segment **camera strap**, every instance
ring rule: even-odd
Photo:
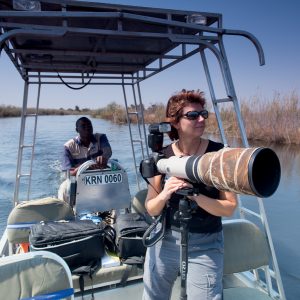
[[[165,234],[166,222],[166,208],[164,208],[161,214],[154,221],[145,232],[142,239],[143,245],[146,247],[150,247],[154,245],[163,238]],[[158,193],[146,177],[143,176],[142,167],[142,162],[140,165],[140,173],[142,177],[148,185],[152,186],[157,193]],[[156,227],[160,222],[161,224],[161,229],[154,236],[150,238],[151,233]],[[164,180],[165,176],[166,175],[162,174],[162,183]]]
[[[141,176],[145,181],[148,185],[152,185],[151,184],[147,178],[143,176],[142,165],[143,161],[141,161],[139,168],[139,169]]]
[[[163,238],[165,234],[166,222],[166,208],[164,208],[161,215],[156,218],[155,220],[149,227],[145,232],[142,239],[143,245],[146,247],[150,247],[154,245]],[[156,227],[160,222],[161,224],[161,228],[154,236],[150,238],[151,233]]]

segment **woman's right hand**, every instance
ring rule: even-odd
[[[165,199],[165,201],[168,201],[173,193],[177,191],[178,190],[185,188],[192,187],[192,185],[184,180],[184,179],[176,177],[170,177],[169,179],[165,181],[165,184],[163,189],[160,194],[161,197]]]
[[[148,212],[152,216],[156,216],[160,214],[173,193],[182,188],[191,187],[191,184],[188,183],[183,179],[175,177],[171,177],[167,180],[165,182],[163,190],[161,184],[161,175],[159,175],[149,179],[150,183],[148,186],[148,191],[145,203],[145,206]]]

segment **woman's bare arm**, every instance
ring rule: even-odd
[[[202,208],[208,212],[213,215],[220,216],[231,216],[234,212],[237,206],[237,197],[235,193],[224,191],[220,191],[220,199],[214,199],[203,195],[195,196],[190,197],[190,199],[195,201],[198,205],[198,206]]]

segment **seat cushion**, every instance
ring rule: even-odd
[[[132,200],[132,204],[131,204],[134,211],[142,215],[146,212],[145,205],[145,201],[147,194],[147,189],[143,189],[143,190],[138,191],[134,198]]]
[[[55,198],[47,197],[47,198],[25,201],[19,204],[13,208],[8,218],[7,225],[7,231],[8,241],[12,243],[21,243],[28,242],[29,235],[31,226],[42,221],[46,221],[69,220],[74,219],[74,213],[72,209],[69,204],[64,201]]]
[[[147,213],[145,206],[145,202],[147,194],[147,189],[143,189],[143,190],[138,191],[134,198],[132,200],[131,207],[133,212],[135,212],[142,216],[146,221],[149,225],[150,224],[155,220]]]
[[[269,264],[270,253],[266,236],[258,227],[258,226],[246,220],[231,220],[223,222],[224,242],[224,274],[229,274],[241,272],[253,269]]]
[[[61,297],[66,294],[70,296],[74,293],[72,283],[71,273],[66,263],[58,255],[44,251],[38,251],[40,252],[13,255],[0,258],[0,287],[1,299],[21,299],[34,297],[31,299],[59,299],[63,298],[72,299],[69,297]]]

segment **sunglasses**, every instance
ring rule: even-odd
[[[208,117],[208,112],[207,110],[204,110],[200,111],[190,111],[182,115],[182,117],[184,117],[188,119],[189,120],[196,120],[201,116],[205,119],[209,118]]]

